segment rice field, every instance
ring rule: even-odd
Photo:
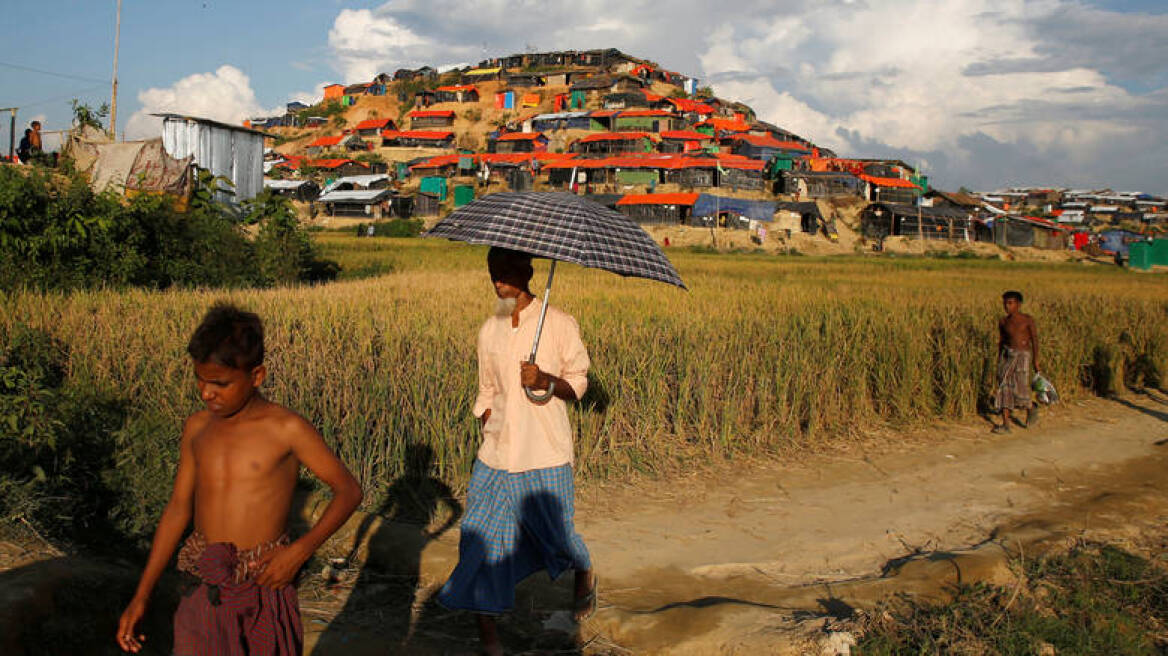
[[[991,389],[1001,291],[1019,288],[1040,329],[1041,364],[1065,397],[1118,390],[1123,383],[1157,385],[1168,366],[1168,278],[1085,264],[1021,264],[972,260],[785,257],[696,253],[677,249],[669,253],[691,291],[567,265],[560,269],[552,301],[578,317],[593,361],[589,394],[572,411],[580,476],[588,480],[621,478],[632,472],[654,473],[744,455],[761,456],[850,439],[881,426],[909,426],[978,413]],[[357,239],[346,233],[317,233],[316,240],[348,270],[388,274],[320,286],[256,291],[93,291],[67,295],[20,293],[3,297],[0,340],[20,324],[49,332],[68,345],[71,379],[114,392],[131,403],[131,418],[120,439],[119,467],[144,481],[138,502],[149,508],[163,504],[176,450],[181,419],[199,407],[184,344],[202,314],[214,300],[229,299],[259,313],[266,320],[270,397],[301,412],[317,426],[370,492],[371,503],[402,470],[407,446],[422,443],[434,449],[436,474],[458,489],[466,483],[477,446],[477,423],[469,414],[475,392],[474,335],[494,303],[481,248],[427,239]],[[541,291],[547,263],[538,261],[533,291]]]

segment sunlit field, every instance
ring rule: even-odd
[[[621,478],[633,470],[651,474],[743,455],[760,456],[853,439],[867,430],[969,416],[983,409],[992,381],[1001,292],[1019,288],[1041,331],[1041,365],[1065,397],[1118,390],[1123,385],[1157,385],[1168,364],[1168,279],[1089,264],[1020,264],[969,260],[775,257],[670,251],[689,291],[569,265],[560,268],[552,301],[578,318],[593,361],[589,394],[573,410],[579,471],[585,480]],[[477,422],[469,415],[475,392],[475,331],[494,303],[481,248],[428,239],[358,239],[346,233],[318,233],[316,239],[347,271],[381,275],[320,286],[256,291],[109,291],[5,296],[0,331],[6,341],[18,324],[49,332],[68,347],[70,379],[106,390],[129,403],[130,419],[119,441],[118,468],[143,482],[136,501],[147,511],[164,502],[182,418],[199,407],[184,344],[210,303],[225,298],[258,312],[266,320],[270,397],[301,412],[321,430],[377,501],[385,485],[403,471],[403,457],[409,444],[429,444],[435,455],[435,473],[458,488],[466,483],[477,445]],[[539,260],[533,290],[541,294],[547,263]]]

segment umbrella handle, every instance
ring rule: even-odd
[[[554,394],[555,386],[555,382],[552,381],[546,391],[541,394],[534,391],[529,387],[525,387],[524,390],[528,398],[535,403],[542,403],[551,398]]]
[[[556,266],[556,260],[552,259],[549,271],[548,280],[542,301],[542,305],[531,352],[528,362],[532,364],[536,363],[536,355],[547,311],[550,294]],[[529,387],[524,388],[527,396],[532,402],[543,403],[553,396],[555,385],[553,380],[546,391],[542,394],[535,392]]]

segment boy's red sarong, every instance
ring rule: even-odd
[[[207,544],[197,532],[190,537],[179,554],[179,568],[198,577],[201,583],[183,597],[175,614],[174,629],[174,656],[297,656],[301,654],[303,641],[296,589],[291,585],[277,590],[255,585],[253,563],[260,553],[269,550],[281,542],[241,552],[231,543]]]

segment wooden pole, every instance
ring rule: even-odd
[[[109,132],[110,135],[116,142],[117,138],[116,123],[117,125],[117,100],[118,78],[117,74],[120,43],[120,22],[122,1],[118,0],[117,5],[113,67],[111,98],[111,104]]]
[[[15,106],[11,108],[6,108],[10,113],[10,133],[9,156],[10,162],[15,163],[15,143],[16,115],[17,109]]]

